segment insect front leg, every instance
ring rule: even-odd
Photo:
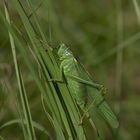
[[[53,79],[47,80],[50,82],[63,83],[64,83],[63,78],[63,67],[64,66],[60,65],[60,71],[58,79]]]

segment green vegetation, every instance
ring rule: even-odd
[[[109,139],[114,140],[140,140],[140,124],[139,119],[140,115],[139,108],[139,94],[140,90],[139,85],[140,80],[139,49],[139,43],[140,35],[139,31],[140,19],[140,4],[138,0],[127,1],[121,0],[108,1],[90,0],[86,1],[64,0],[57,1],[49,0],[36,1],[28,0],[23,1],[15,0],[4,0],[0,2],[0,30],[1,34],[0,39],[0,139],[5,140],[63,140],[90,140],[95,139],[105,140]],[[90,115],[101,137],[98,137],[90,122],[87,117],[84,117],[82,124],[79,124],[83,111],[76,103],[70,93],[71,92],[66,83],[52,81],[52,79],[59,79],[60,75],[60,61],[57,53],[60,43],[65,43],[69,47],[80,62],[84,65],[85,69],[89,72],[95,83],[100,83],[107,87],[108,91],[105,97],[110,106],[115,113],[120,123],[119,128],[111,128],[100,116],[96,111],[94,105]],[[113,125],[114,120],[108,122]]]

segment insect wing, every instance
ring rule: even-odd
[[[84,87],[85,88],[87,93],[86,94],[87,97],[86,97],[88,104],[87,102],[87,106],[91,104],[92,102],[96,97],[97,96],[98,96],[97,98],[97,102],[96,100],[94,104],[96,106],[97,110],[102,117],[107,121],[112,128],[117,128],[119,125],[118,121],[115,115],[112,110],[108,104],[105,100],[100,91],[93,87],[89,86],[85,84]],[[76,67],[79,74],[79,77],[85,80],[90,81],[92,82],[91,78],[89,74],[84,68],[81,64],[82,63],[78,63],[76,60],[77,64]]]

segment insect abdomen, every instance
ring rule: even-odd
[[[67,84],[71,94],[76,101],[78,105],[82,108],[86,107],[85,106],[86,100],[85,95],[84,95],[82,90],[83,90],[80,83],[77,81],[68,76],[69,75],[77,76],[78,78],[79,74],[75,66],[75,64],[74,59],[70,59],[68,60],[64,60],[63,63],[63,69],[65,78],[67,82]]]

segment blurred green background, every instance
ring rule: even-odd
[[[53,1],[55,0],[48,1],[48,9],[46,9],[42,3],[34,0],[34,6],[39,17],[47,37],[50,46],[55,47],[64,42],[71,48],[78,60],[82,63],[92,76],[95,81],[104,85],[108,88],[108,93],[106,97],[120,121],[120,130],[113,134],[108,130],[104,130],[108,127],[103,127],[103,135],[98,139],[106,140],[110,139],[125,140],[140,140],[140,106],[139,102],[140,98],[140,49],[139,45],[140,41],[140,34],[139,30],[140,26],[139,21],[137,10],[135,3],[135,0],[106,0],[102,1],[96,0],[65,0]],[[18,87],[16,81],[14,66],[8,34],[3,22],[0,20],[0,84],[4,87],[0,94],[0,125],[4,124],[5,122],[14,118],[18,113],[16,110],[17,107],[16,102],[16,94],[18,91]],[[43,112],[41,105],[40,96],[29,72],[23,64],[19,53],[18,55],[19,61],[21,62],[22,70],[26,88],[29,94],[28,97],[33,118],[45,126],[52,135],[54,133],[49,122]],[[12,125],[8,127],[0,130],[0,134],[8,140],[15,140],[22,139],[22,135],[21,131],[17,125]],[[12,15],[17,27],[21,26],[19,19],[16,15],[13,7],[11,6]],[[38,139],[43,139],[46,137],[41,132],[37,131],[37,135]],[[3,2],[0,2],[0,7],[3,11]],[[29,9],[27,9],[28,15],[32,14]]]

